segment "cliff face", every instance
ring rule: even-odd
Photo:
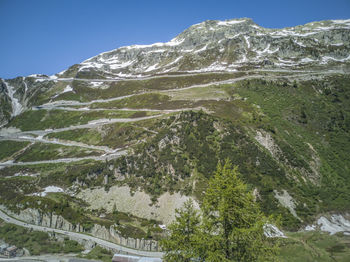
[[[48,213],[44,213],[39,210],[30,208],[22,210],[18,213],[12,212],[2,205],[1,209],[5,210],[6,213],[19,220],[24,221],[30,224],[46,227],[81,233],[87,233],[95,237],[109,241],[127,247],[145,251],[159,251],[158,241],[150,240],[129,238],[125,238],[120,235],[116,231],[112,225],[108,230],[105,226],[97,225],[96,223],[90,231],[85,231],[81,225],[75,225],[69,222],[61,216],[59,216],[50,212]],[[73,240],[75,240],[84,245],[86,248],[93,247],[95,243],[77,238],[69,236]]]

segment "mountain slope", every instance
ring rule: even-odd
[[[169,42],[149,45],[137,45],[124,47],[100,54],[83,62],[74,68],[77,72],[77,77],[83,77],[90,74],[124,77],[133,77],[157,73],[186,72],[233,71],[248,66],[254,68],[288,68],[292,67],[303,68],[307,65],[321,65],[349,61],[349,36],[350,24],[349,20],[342,21],[338,20],[312,23],[292,28],[276,29],[266,29],[258,26],[251,19],[236,19],[224,21],[208,21],[192,26]]]
[[[207,182],[218,162],[228,158],[238,166],[243,178],[267,214],[282,214],[283,227],[295,230],[313,221],[318,215],[330,212],[349,212],[348,205],[350,198],[350,162],[348,156],[350,145],[350,81],[349,76],[350,20],[336,20],[316,22],[291,28],[267,29],[258,26],[252,20],[244,18],[224,21],[208,21],[192,26],[169,42],[144,46],[134,45],[102,53],[53,76],[35,75],[0,81],[0,177],[0,203],[15,211],[32,208],[51,211],[89,231],[94,223],[114,227],[126,236],[160,238],[159,233],[152,225],[159,223],[170,223],[175,211],[190,196],[200,204]],[[128,213],[145,218],[159,220],[146,222],[135,217],[129,218]],[[57,192],[46,193],[46,188],[56,188]]]

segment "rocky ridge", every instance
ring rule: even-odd
[[[92,71],[116,77],[138,77],[157,73],[188,72],[186,73],[217,71],[234,71],[248,66],[252,68],[302,68],[307,65],[324,65],[330,63],[345,62],[350,60],[349,52],[350,46],[350,20],[333,20],[310,23],[306,25],[280,29],[269,29],[258,26],[250,19],[245,18],[222,21],[209,20],[192,26],[167,43],[157,43],[149,45],[135,45],[123,47],[101,54],[86,60],[63,73],[62,76],[70,75],[69,71],[76,71],[78,77]]]

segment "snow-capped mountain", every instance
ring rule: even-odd
[[[214,72],[229,72],[259,69],[297,70],[329,68],[334,66],[341,67],[350,63],[350,20],[333,20],[316,22],[294,27],[279,29],[269,29],[261,27],[248,18],[221,21],[211,20],[193,25],[173,39],[165,43],[156,43],[149,45],[136,45],[121,47],[111,51],[105,52],[70,67],[66,70],[53,76],[35,75],[0,81],[0,100],[1,104],[0,113],[0,124],[7,123],[8,119],[21,113],[29,106],[40,103],[40,99],[47,100],[47,95],[40,95],[51,91],[56,85],[57,80],[70,81],[74,79],[105,79],[116,80],[163,74]]]
[[[82,76],[89,72],[97,72],[108,77],[132,77],[159,73],[182,72],[234,71],[247,66],[251,68],[272,67],[282,68],[301,67],[312,65],[324,65],[329,63],[346,62],[350,61],[350,20],[335,20],[315,22],[300,26],[280,29],[269,29],[258,26],[250,19],[245,18],[222,21],[210,20],[192,26],[167,43],[157,43],[149,45],[135,45],[123,47],[100,54],[72,67],[61,75]]]

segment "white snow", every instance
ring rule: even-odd
[[[89,62],[85,61],[87,62],[82,62],[81,65],[83,65],[83,66],[79,68],[79,71],[89,68],[102,68],[103,66],[103,64],[95,62]]]
[[[227,66],[225,66],[221,64],[217,63],[219,62],[215,62],[209,66],[208,67],[196,70],[187,71],[190,73],[202,72],[219,71],[227,71]]]
[[[22,79],[25,89],[25,93],[27,93],[28,89],[27,83],[25,81],[25,77],[22,77]]]
[[[133,64],[135,62],[133,61],[127,61],[122,63],[116,64],[110,64],[110,68],[114,70],[117,69],[124,68]]]
[[[73,88],[69,85],[67,85],[64,90],[63,90],[61,94],[68,92],[73,91]]]
[[[316,229],[316,225],[310,225],[312,226],[308,225],[307,225],[304,230],[307,231],[315,231]]]
[[[144,52],[145,54],[154,53],[162,53],[167,51],[169,50],[163,49],[155,49],[157,50],[152,50]]]
[[[143,71],[145,72],[149,72],[154,70],[157,69],[158,64],[159,63],[155,64],[149,67],[145,70]]]
[[[228,35],[225,34],[225,37],[228,39],[233,39],[238,37],[242,34],[240,33],[233,35],[226,34]]]
[[[260,27],[256,25],[251,25],[251,27],[258,29],[260,29]]]
[[[340,232],[350,232],[350,221],[345,219],[342,215],[332,215],[329,221],[326,217],[320,217],[317,221],[317,223],[322,231],[328,232],[332,235],[337,233]]]
[[[102,82],[93,81],[89,83],[94,87],[98,87],[102,85],[104,83]]]
[[[200,49],[195,51],[194,53],[199,53],[206,50],[208,46],[208,44],[206,45]]]
[[[281,30],[275,31],[271,33],[270,34],[270,35],[275,36],[301,36],[299,37],[307,36],[319,33],[318,32],[314,32],[302,33],[304,34],[300,33],[297,33],[291,30],[283,29]]]
[[[218,24],[219,25],[228,26],[241,23],[246,21],[244,20],[232,20],[228,21],[218,21],[217,25]]]
[[[293,40],[295,43],[302,47],[306,47],[303,43],[296,41],[298,40]]]
[[[166,225],[162,224],[158,226],[160,227],[160,228],[164,230],[166,230]]]
[[[180,40],[176,38],[173,38],[172,40],[166,43],[164,43],[168,46],[175,46],[179,45],[185,41],[185,39]]]
[[[346,19],[348,20],[332,20],[333,23],[338,24],[343,24],[346,23],[344,24],[350,23],[350,19]]]
[[[266,48],[263,50],[262,51],[256,50],[255,51],[258,55],[257,59],[258,58],[260,58],[260,56],[261,56],[265,53],[271,54],[276,52],[280,49],[276,48],[275,50],[270,50],[270,44],[268,44]]]
[[[51,97],[53,99],[64,93],[66,93],[72,91],[74,92],[73,88],[69,85],[67,85],[64,90],[60,93],[58,93]]]
[[[269,224],[265,224],[263,228],[264,230],[264,234],[265,236],[270,238],[275,237],[279,237],[286,238],[286,237],[282,231],[278,229],[275,225]]]
[[[48,79],[55,80],[58,78],[56,75],[52,75],[48,77],[50,78]]]
[[[180,56],[177,58],[172,62],[168,64],[167,63],[167,67],[176,63],[184,57],[182,56]]]
[[[47,193],[52,193],[63,192],[65,191],[61,188],[56,186],[46,186],[48,187],[44,188],[44,191],[39,193],[35,193],[32,195],[39,196],[43,197],[47,195]]]
[[[37,74],[32,74],[27,77],[41,77],[41,75]]]
[[[305,63],[313,62],[316,61],[310,58],[304,58],[300,60],[302,61],[300,62]]]
[[[248,48],[250,48],[249,36],[244,36],[244,38],[246,42]]]
[[[342,59],[338,59],[328,56],[326,56],[322,57],[322,63],[326,63],[331,60],[339,62],[343,62],[348,60],[350,59],[350,55],[347,57]]]
[[[134,45],[121,47],[121,48],[128,49],[140,49],[152,47],[156,47],[171,46],[175,46],[179,45],[185,41],[185,39],[179,40],[176,38],[175,38],[171,40],[171,41],[163,43],[164,42],[160,42],[148,45]]]
[[[341,43],[337,43],[333,44],[330,45],[334,46],[343,46],[345,44]]]

